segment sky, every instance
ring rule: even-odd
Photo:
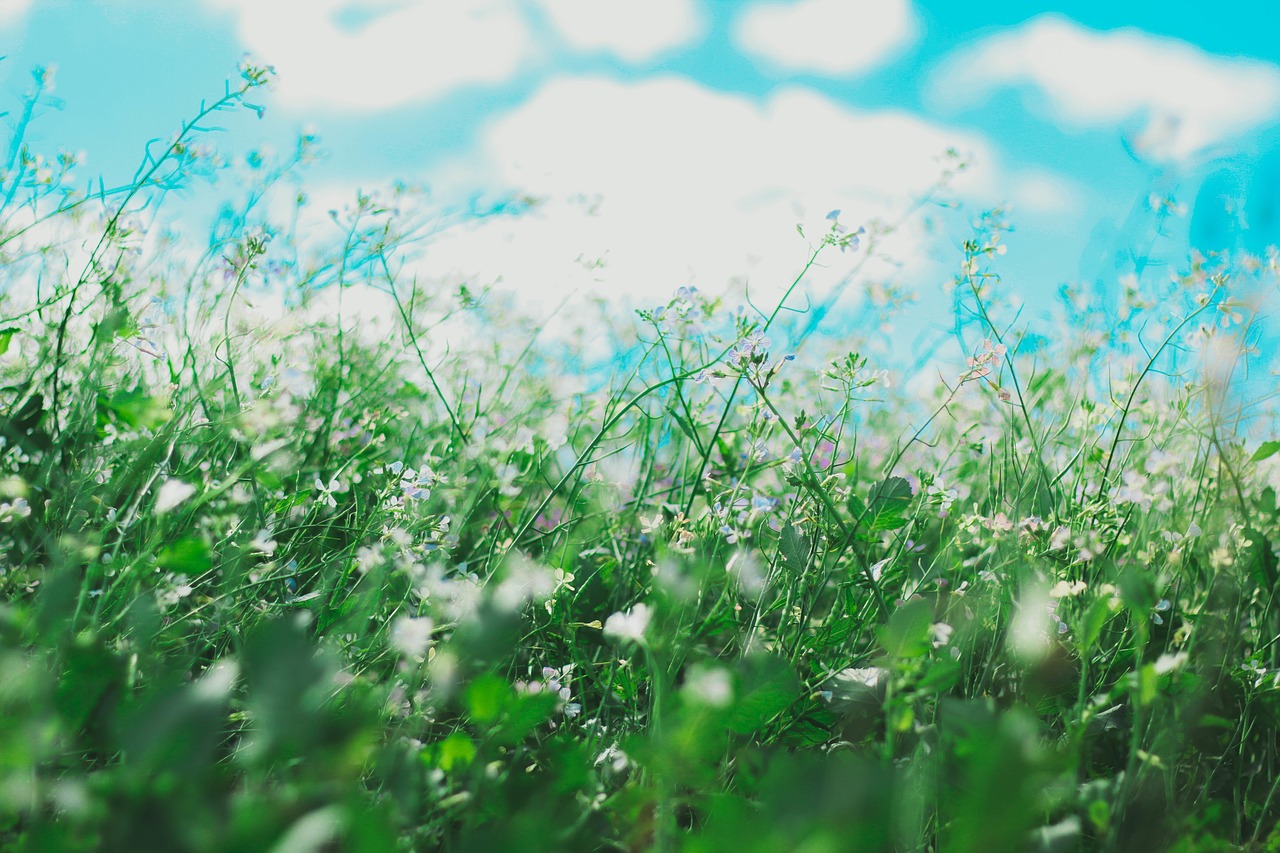
[[[1263,251],[1280,240],[1280,17],[1267,2],[1186,2],[962,3],[916,0],[215,0],[0,0],[0,110],[10,132],[35,66],[56,66],[57,108],[44,108],[27,133],[33,150],[84,152],[83,174],[120,182],[133,173],[147,139],[170,136],[203,99],[217,96],[245,53],[278,71],[262,115],[221,116],[217,145],[231,157],[264,146],[286,151],[302,130],[318,133],[325,156],[307,172],[307,188],[319,212],[396,180],[425,185],[441,208],[459,210],[518,196],[539,200],[519,217],[494,217],[440,237],[426,264],[510,289],[535,306],[585,292],[656,305],[687,284],[714,293],[742,281],[763,301],[789,283],[808,253],[795,225],[820,235],[833,208],[850,228],[877,219],[900,224],[862,278],[914,288],[930,323],[951,311],[942,285],[958,271],[961,245],[979,212],[1001,206],[1011,227],[998,268],[1008,298],[1035,313],[1047,310],[1064,283],[1084,288],[1098,310],[1111,310],[1119,279],[1134,272],[1158,284],[1183,267],[1190,249]],[[946,195],[954,205],[914,207],[939,177],[949,148],[968,163]],[[815,288],[832,287],[859,258],[835,258],[813,275]]]

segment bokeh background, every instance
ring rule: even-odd
[[[128,181],[149,138],[168,138],[203,98],[216,96],[246,52],[279,72],[261,118],[227,114],[214,141],[233,165],[252,152],[288,151],[299,133],[316,133],[323,156],[306,170],[311,216],[300,227],[324,234],[330,208],[397,180],[423,187],[441,212],[472,224],[437,235],[426,269],[510,289],[532,304],[554,305],[573,293],[655,305],[686,284],[712,292],[743,284],[764,300],[791,280],[808,250],[795,225],[819,234],[833,208],[850,227],[878,218],[900,226],[860,274],[868,283],[912,289],[920,303],[910,333],[895,331],[904,352],[920,354],[950,321],[952,303],[944,294],[976,215],[1000,207],[1010,227],[1000,269],[1004,296],[1034,316],[1048,312],[1065,284],[1100,311],[1113,306],[1122,281],[1157,282],[1185,267],[1191,250],[1264,252],[1280,239],[1280,42],[1273,37],[1280,15],[1267,3],[1084,2],[964,4],[902,0],[647,0],[643,3],[602,0],[164,0],[0,0],[0,108],[15,128],[34,67],[56,67],[56,87],[25,132],[32,149],[80,152],[80,180]],[[201,235],[219,194],[193,188],[165,205],[177,227]],[[968,165],[934,201],[915,209],[946,167],[950,148]],[[813,273],[817,290],[838,281],[856,259],[846,256]],[[841,298],[869,299],[865,287]]]

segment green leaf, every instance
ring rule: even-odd
[[[857,495],[851,494],[848,500],[848,505],[849,511],[855,523],[860,523],[865,520],[869,511],[867,506]]]
[[[162,550],[157,556],[157,562],[160,567],[168,571],[189,574],[200,574],[211,568],[211,559],[208,546],[201,540],[193,537],[189,537],[177,541]]]
[[[909,482],[904,478],[895,476],[887,478],[872,488],[870,493],[871,507],[873,512],[892,507],[904,508],[911,501],[913,494]]]
[[[1136,699],[1138,705],[1147,706],[1156,698],[1158,691],[1158,676],[1154,664],[1145,664],[1135,673]]]
[[[1273,589],[1280,581],[1280,571],[1278,571],[1277,559],[1269,541],[1263,533],[1253,527],[1246,527],[1242,533],[1242,540],[1250,543],[1249,547],[1242,552],[1248,571],[1258,585],[1259,589],[1265,591]]]
[[[1099,799],[1093,801],[1088,807],[1088,814],[1090,821],[1098,831],[1105,833],[1110,825],[1112,814],[1110,804],[1105,800]]]
[[[1091,650],[1098,641],[1105,626],[1110,620],[1113,614],[1108,599],[1102,598],[1094,601],[1086,611],[1082,619],[1081,642],[1081,647],[1086,650]]]
[[[931,663],[927,672],[917,683],[915,689],[917,694],[945,693],[952,689],[961,679],[961,667],[958,661],[946,658]]]
[[[139,387],[131,390],[120,390],[108,398],[99,394],[99,404],[130,427],[137,428],[155,429],[169,421],[173,414],[167,402],[160,398],[151,396]]]
[[[138,333],[138,328],[126,309],[122,307],[117,307],[111,311],[98,323],[94,324],[93,329],[94,338],[97,343],[104,344],[110,343],[113,339],[130,337]]]
[[[1275,517],[1277,514],[1277,495],[1275,490],[1272,486],[1267,486],[1260,492],[1257,500],[1257,504],[1260,511],[1268,516]]]
[[[788,523],[781,532],[779,542],[779,552],[785,566],[794,573],[798,574],[802,573],[808,568],[812,546],[810,539],[795,526]]]
[[[259,468],[253,472],[253,476],[258,483],[265,488],[271,490],[277,490],[283,487],[283,482],[279,475],[274,472],[264,468]]]
[[[1264,442],[1254,454],[1250,457],[1250,461],[1255,462],[1263,460],[1272,456],[1280,452],[1280,441],[1273,440]]]
[[[737,699],[728,716],[727,725],[730,730],[743,735],[754,733],[765,726],[778,714],[789,708],[798,693],[798,683],[794,673],[784,661],[773,657],[757,657],[746,660],[746,670],[741,677],[741,688]]]
[[[75,732],[85,725],[93,714],[102,710],[101,706],[111,704],[107,701],[109,692],[120,692],[124,666],[112,652],[97,638],[87,633],[77,637],[65,654],[56,697],[56,705],[69,730]]]
[[[696,445],[694,446],[701,447],[701,443],[695,429],[690,421],[679,413],[671,410],[670,414],[682,433]]]
[[[440,743],[438,763],[440,768],[446,771],[451,770],[454,766],[465,767],[470,765],[476,756],[476,746],[463,732],[454,732]]]
[[[900,529],[907,523],[906,514],[911,502],[913,495],[909,482],[901,477],[888,477],[871,488],[864,519],[872,532]]]
[[[506,711],[498,731],[498,736],[501,741],[514,744],[519,742],[535,729],[549,720],[554,713],[558,704],[558,698],[555,694],[546,691],[536,694],[516,694]]]
[[[809,748],[818,746],[831,740],[838,720],[835,714],[818,706],[807,714],[796,719],[783,734],[783,742],[790,746]]]
[[[898,608],[891,616],[888,623],[877,630],[877,636],[882,646],[891,656],[899,658],[916,658],[927,654],[931,646],[931,632],[933,621],[933,607],[928,601],[920,599],[909,602]]]
[[[0,329],[0,356],[8,351],[12,338],[20,330],[16,328],[10,328]]]
[[[872,520],[870,528],[872,532],[877,532],[900,529],[908,523],[908,519],[900,512],[894,511],[886,511],[877,514]]]
[[[468,707],[472,717],[477,723],[488,723],[494,721],[506,708],[510,701],[512,692],[510,685],[504,679],[492,674],[486,674],[472,681],[466,692]]]

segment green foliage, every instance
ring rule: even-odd
[[[606,304],[553,333],[475,284],[432,288],[398,272],[440,224],[409,187],[363,196],[334,214],[332,239],[303,246],[271,203],[313,155],[311,136],[279,163],[257,157],[242,197],[227,199],[204,258],[150,248],[132,222],[215,161],[201,153],[208,113],[239,105],[271,75],[252,66],[125,187],[75,199],[24,186],[0,224],[7,288],[0,299],[0,848],[75,850],[1107,850],[1280,849],[1280,711],[1278,442],[1254,443],[1238,415],[1254,406],[1195,374],[1194,354],[1252,326],[1204,312],[1264,282],[1265,264],[1194,261],[1170,291],[1131,294],[1123,316],[1078,311],[1068,292],[1062,330],[1021,329],[992,268],[1005,226],[997,210],[980,217],[954,286],[959,346],[938,354],[942,382],[911,393],[873,365],[877,339],[865,332],[820,338],[800,307],[806,271],[853,240],[834,219],[792,286],[769,312],[684,288],[632,324]],[[880,283],[857,329],[876,329],[909,300]],[[64,225],[83,252],[47,251],[29,222]],[[609,333],[617,349],[601,361],[580,341]],[[1138,334],[1148,320],[1168,334],[1153,346]],[[259,315],[273,298],[289,310],[269,323]]]

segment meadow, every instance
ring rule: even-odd
[[[975,216],[951,285],[961,357],[938,356],[917,383],[874,361],[861,328],[824,335],[806,311],[806,271],[830,257],[873,252],[889,225],[845,223],[834,210],[779,303],[759,306],[676,282],[665,305],[578,318],[616,338],[616,357],[602,360],[475,283],[430,284],[402,272],[433,226],[404,187],[360,195],[332,215],[334,240],[305,246],[264,198],[285,189],[315,150],[310,136],[285,157],[237,159],[249,181],[232,193],[206,242],[182,242],[154,215],[165,195],[228,167],[203,129],[221,111],[254,107],[270,69],[249,65],[173,137],[152,144],[133,182],[82,193],[74,157],[30,151],[18,130],[0,191],[0,847],[31,850],[871,851],[1280,850],[1280,610],[1276,606],[1280,442],[1270,397],[1258,393],[1260,315],[1276,294],[1278,256],[1192,256],[1176,271],[1126,280],[1109,312],[1065,292],[1055,326],[1030,327],[998,275],[1006,225],[998,210]],[[910,306],[889,297],[871,300],[866,327]],[[372,320],[354,310],[373,293],[391,308]]]

